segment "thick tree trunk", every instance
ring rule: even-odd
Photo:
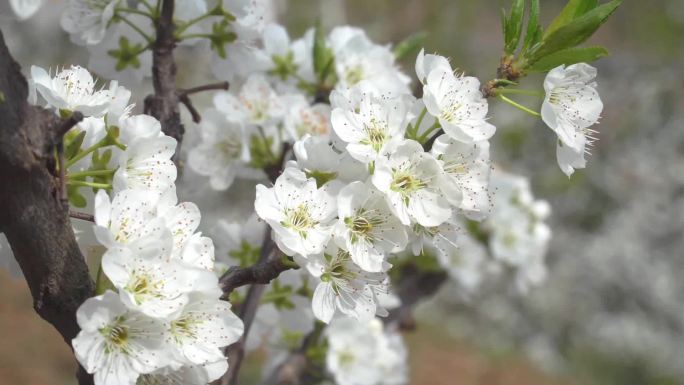
[[[68,126],[53,113],[27,103],[28,86],[19,66],[11,56],[0,32],[0,119],[0,231],[5,234],[27,281],[33,298],[36,312],[55,327],[69,345],[79,330],[75,315],[80,304],[93,294],[93,286],[86,264],[77,244],[68,215],[68,204],[61,199],[60,186],[55,170],[55,148]],[[92,378],[81,371],[79,375],[79,384],[92,383]]]

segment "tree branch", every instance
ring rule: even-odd
[[[52,173],[54,166],[54,150],[69,122],[62,122],[52,112],[27,104],[28,87],[19,66],[10,55],[0,31],[0,91],[6,96],[0,104],[0,197],[4,207],[0,212],[0,231],[4,232],[27,281],[34,301],[34,308],[39,315],[54,326],[68,345],[79,331],[75,315],[80,304],[93,294],[93,286],[86,264],[75,239],[68,215],[68,206],[60,200],[59,182]],[[92,378],[81,369],[78,376],[80,385],[92,384]]]
[[[160,121],[165,134],[176,139],[178,141],[173,161],[178,161],[183,135],[185,130],[180,120],[179,103],[180,101],[176,86],[176,75],[177,69],[173,53],[176,46],[176,41],[174,35],[175,26],[173,22],[174,6],[175,0],[160,0],[162,3],[160,16],[156,24],[156,40],[152,46],[153,60],[152,74],[153,78],[154,94],[148,96],[145,100],[145,112],[150,114]]]
[[[178,90],[179,97],[190,95],[196,93],[212,90],[229,90],[229,82],[225,81],[223,82],[208,84],[187,89],[182,89]]]
[[[220,381],[220,385],[237,385],[239,372],[245,353],[245,343],[256,314],[259,303],[266,286],[260,283],[251,284],[244,302],[240,306],[240,316],[244,325],[244,330],[243,334],[239,340],[233,344],[227,347],[225,352],[228,357],[229,368]],[[284,270],[272,269],[263,269],[264,272],[268,271],[268,273],[259,273],[259,267],[267,266],[268,262],[274,259],[282,261],[282,257],[277,247],[271,238],[271,229],[267,226],[265,231],[260,253],[260,257],[257,263],[239,271],[248,271],[252,272],[244,276],[260,277],[267,279],[266,283],[275,278]],[[231,277],[235,277],[236,273],[230,274],[230,270],[221,279],[227,276]],[[221,281],[221,284],[225,291],[225,287]]]
[[[293,262],[287,261],[285,256],[276,251],[274,256],[262,262],[259,262],[251,266],[243,268],[235,266],[232,267],[220,278],[219,283],[224,293],[224,296],[228,296],[234,289],[251,284],[267,284],[280,275],[283,271],[299,268]]]

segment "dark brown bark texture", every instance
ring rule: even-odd
[[[6,235],[14,255],[22,270],[31,292],[36,312],[53,326],[69,345],[79,331],[75,316],[79,305],[93,294],[93,285],[83,256],[80,251],[73,232],[68,214],[68,204],[62,197],[55,159],[55,150],[65,131],[76,123],[61,120],[53,113],[42,108],[29,105],[27,101],[28,88],[19,66],[11,56],[0,32],[0,122],[0,208],[0,231]],[[78,383],[85,384],[92,383],[92,379],[81,371]]]
[[[176,139],[177,143],[176,153],[173,160],[177,162],[184,133],[184,127],[180,119],[179,103],[181,102],[176,86],[176,75],[177,69],[173,54],[176,43],[174,35],[175,26],[173,22],[174,6],[175,0],[164,0],[162,4],[161,13],[156,26],[156,40],[152,48],[153,58],[153,65],[152,69],[154,93],[145,99],[145,113],[149,113],[160,121],[164,133]]]

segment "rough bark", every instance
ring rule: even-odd
[[[80,304],[93,294],[93,286],[85,261],[76,241],[68,215],[68,204],[61,199],[61,186],[55,170],[55,148],[60,143],[65,125],[54,113],[27,104],[28,87],[19,66],[10,55],[0,31],[0,91],[3,97],[0,106],[0,201],[4,207],[0,210],[0,232],[5,233],[15,257],[22,270],[32,294],[35,310],[40,316],[53,325],[69,345],[79,331],[75,315]],[[93,383],[90,377],[81,372],[79,376],[79,384]]]
[[[177,42],[174,36],[175,27],[173,22],[174,6],[175,0],[163,0],[160,16],[156,25],[156,40],[152,47],[153,59],[153,65],[152,69],[154,93],[145,99],[145,112],[150,114],[160,121],[165,134],[178,140],[174,160],[177,162],[185,129],[180,119],[179,103],[181,102],[176,85],[176,75],[177,69],[173,54]]]

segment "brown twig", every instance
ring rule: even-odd
[[[201,92],[212,90],[229,90],[229,82],[223,82],[208,84],[187,89],[179,89],[178,91],[179,97],[185,96]]]
[[[187,94],[183,94],[179,96],[179,101],[186,106],[191,115],[193,122],[198,123],[201,121],[201,116],[192,103],[190,99]]]
[[[239,340],[233,344],[227,347],[225,352],[228,358],[229,368],[220,381],[220,385],[237,385],[239,372],[242,362],[244,358],[245,350],[244,346],[256,314],[259,303],[265,289],[265,285],[260,283],[253,283],[250,287],[244,302],[240,306],[240,318],[243,320],[244,330],[243,334]],[[255,271],[254,266],[264,266],[265,263],[280,253],[271,237],[271,230],[268,226],[265,231],[258,262],[249,268]],[[230,275],[229,271],[226,275]],[[275,275],[272,279],[278,276]]]
[[[244,268],[233,266],[220,278],[219,283],[224,293],[224,297],[228,296],[234,289],[251,284],[267,284],[277,277],[283,272],[292,269],[299,268],[291,262],[285,260],[286,257],[276,251],[274,256],[262,262]]]
[[[86,213],[70,210],[68,215],[72,218],[78,219],[91,222],[95,222],[95,220],[94,215]]]

